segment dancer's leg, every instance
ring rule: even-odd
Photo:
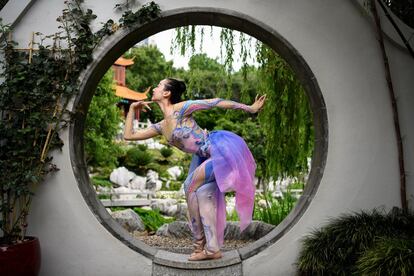
[[[196,190],[196,193],[198,201],[200,214],[200,218],[203,226],[204,232],[206,239],[206,249],[209,253],[213,253],[219,251],[220,249],[218,242],[216,229],[217,207],[217,200],[216,196],[218,187],[215,181],[204,184]]]
[[[216,219],[217,211],[216,200],[217,184],[216,186],[211,160],[207,159],[194,170],[189,176],[185,183],[187,200],[193,235],[195,243],[202,241],[205,236],[207,243],[207,249],[210,253],[218,251],[220,249],[218,244],[216,230]]]
[[[195,248],[203,248],[205,242],[205,238],[201,221],[199,211],[198,201],[196,197],[195,193],[188,193],[189,185],[194,182],[194,173],[197,168],[206,159],[198,156],[198,155],[194,155],[190,167],[189,174],[187,178],[184,183],[184,189],[186,197],[188,209],[188,215],[189,225],[193,235],[193,241]]]

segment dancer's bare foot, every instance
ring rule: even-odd
[[[192,254],[188,259],[190,261],[194,261],[209,260],[218,259],[222,258],[222,253],[219,251],[218,251],[214,253],[209,253],[205,250],[200,251],[202,252]]]

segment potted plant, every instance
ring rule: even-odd
[[[0,275],[36,275],[40,268],[40,246],[37,237],[26,237],[27,220],[33,196],[37,185],[42,182],[46,175],[59,169],[53,163],[53,158],[49,155],[50,151],[61,148],[63,144],[58,133],[69,124],[71,115],[66,106],[79,89],[78,81],[80,73],[85,69],[92,59],[92,52],[102,38],[115,32],[120,27],[111,20],[107,21],[97,32],[93,33],[89,26],[96,17],[91,10],[83,10],[82,5],[83,0],[68,0],[62,15],[57,20],[60,24],[58,33],[46,36],[40,33],[33,33],[29,49],[16,49],[17,43],[12,41],[10,26],[2,24],[0,18],[0,48],[2,57],[0,61],[0,217]],[[129,10],[124,13],[120,21],[122,27],[128,27],[136,21],[143,23],[158,17],[160,11],[158,6],[152,1],[134,13]],[[64,49],[59,45],[65,45]]]

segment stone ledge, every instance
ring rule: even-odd
[[[153,264],[152,276],[197,276],[241,276],[243,275],[242,270],[242,264],[240,263],[234,265],[225,267],[209,269],[199,269],[195,270],[176,268],[164,266],[156,264]]]
[[[188,261],[189,255],[180,254],[166,251],[160,249],[155,255],[153,261],[154,263],[159,265],[177,268],[190,269],[210,269],[231,266],[231,265],[240,264],[241,262],[240,256],[236,250],[226,252],[222,252],[223,256],[221,259],[204,261]]]

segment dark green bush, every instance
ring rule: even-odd
[[[414,217],[412,213],[403,213],[399,208],[395,208],[387,214],[374,209],[370,212],[362,211],[358,213],[345,214],[337,218],[332,219],[329,224],[319,230],[315,230],[308,236],[303,239],[302,247],[298,261],[298,270],[301,275],[349,275],[357,273],[357,269],[356,264],[359,258],[368,250],[375,246],[375,241],[381,237],[387,238],[394,237],[400,237],[413,238],[414,234]]]
[[[169,147],[164,147],[162,148],[161,148],[160,152],[163,157],[166,158],[170,157],[173,153],[173,150]]]
[[[125,161],[124,161],[127,166],[131,168],[135,168],[145,166],[152,162],[153,158],[153,156],[147,151],[142,151],[139,147],[135,147],[130,149],[129,149],[126,154]]]
[[[403,276],[414,275],[414,239],[405,239],[381,238],[376,241],[375,246],[365,251],[365,253],[358,259],[357,264],[358,273],[362,275],[387,275]]]
[[[146,151],[148,148],[149,147],[145,144],[138,144],[138,148],[142,151]]]

